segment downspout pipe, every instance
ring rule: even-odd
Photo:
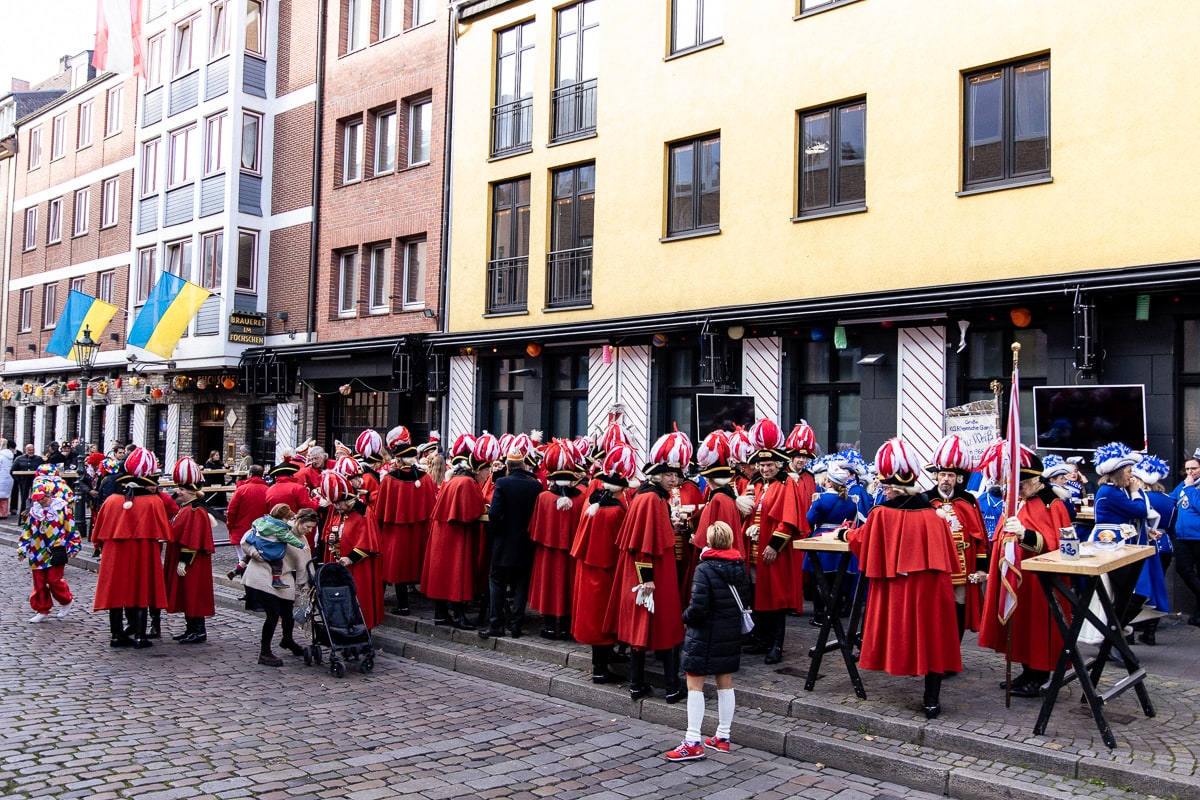
[[[328,0],[319,0],[318,11],[316,93],[314,120],[314,130],[312,204],[313,211],[310,235],[310,254],[307,323],[307,341],[314,341],[316,330],[315,320],[317,312],[317,285],[319,274],[319,234],[321,214],[322,142],[323,128],[326,39]]]

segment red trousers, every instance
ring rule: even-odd
[[[73,601],[73,596],[67,583],[63,577],[65,566],[52,566],[44,569],[32,569],[33,588],[30,597],[30,605],[35,612],[43,614],[49,613],[53,605],[52,599],[62,605],[66,605]]]

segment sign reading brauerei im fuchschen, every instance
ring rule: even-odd
[[[252,345],[265,345],[266,323],[266,315],[261,313],[240,311],[235,311],[230,315],[229,324],[228,341],[235,344]]]

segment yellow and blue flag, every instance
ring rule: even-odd
[[[127,344],[145,349],[165,359],[170,358],[189,323],[204,302],[211,295],[210,291],[170,273],[163,272],[134,322],[127,339]]]
[[[88,329],[93,340],[99,341],[101,334],[118,310],[119,307],[72,289],[69,294],[62,314],[59,319],[54,333],[47,347],[47,352],[65,358],[74,359],[74,344],[80,337],[84,329]]]

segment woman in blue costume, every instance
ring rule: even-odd
[[[823,491],[815,497],[807,513],[812,536],[817,536],[843,528],[857,526],[858,505],[848,491],[851,472],[844,466],[833,461],[826,469],[822,481]],[[820,560],[822,568],[830,580],[835,576],[840,553],[809,552],[803,567],[808,571],[813,570],[809,559],[816,558]],[[856,559],[852,559],[843,589],[843,606],[848,608],[858,570]],[[813,592],[814,613],[810,624],[818,627],[827,612],[840,613],[842,609],[825,609],[823,598]]]
[[[1148,529],[1159,532],[1157,536],[1151,535],[1163,573],[1169,568],[1173,555],[1174,526],[1176,505],[1161,483],[1170,475],[1169,465],[1164,461],[1154,456],[1146,456],[1132,468],[1132,475],[1142,482],[1151,510],[1148,520]],[[1138,640],[1149,646],[1156,646],[1156,633],[1159,617],[1134,624]]]

